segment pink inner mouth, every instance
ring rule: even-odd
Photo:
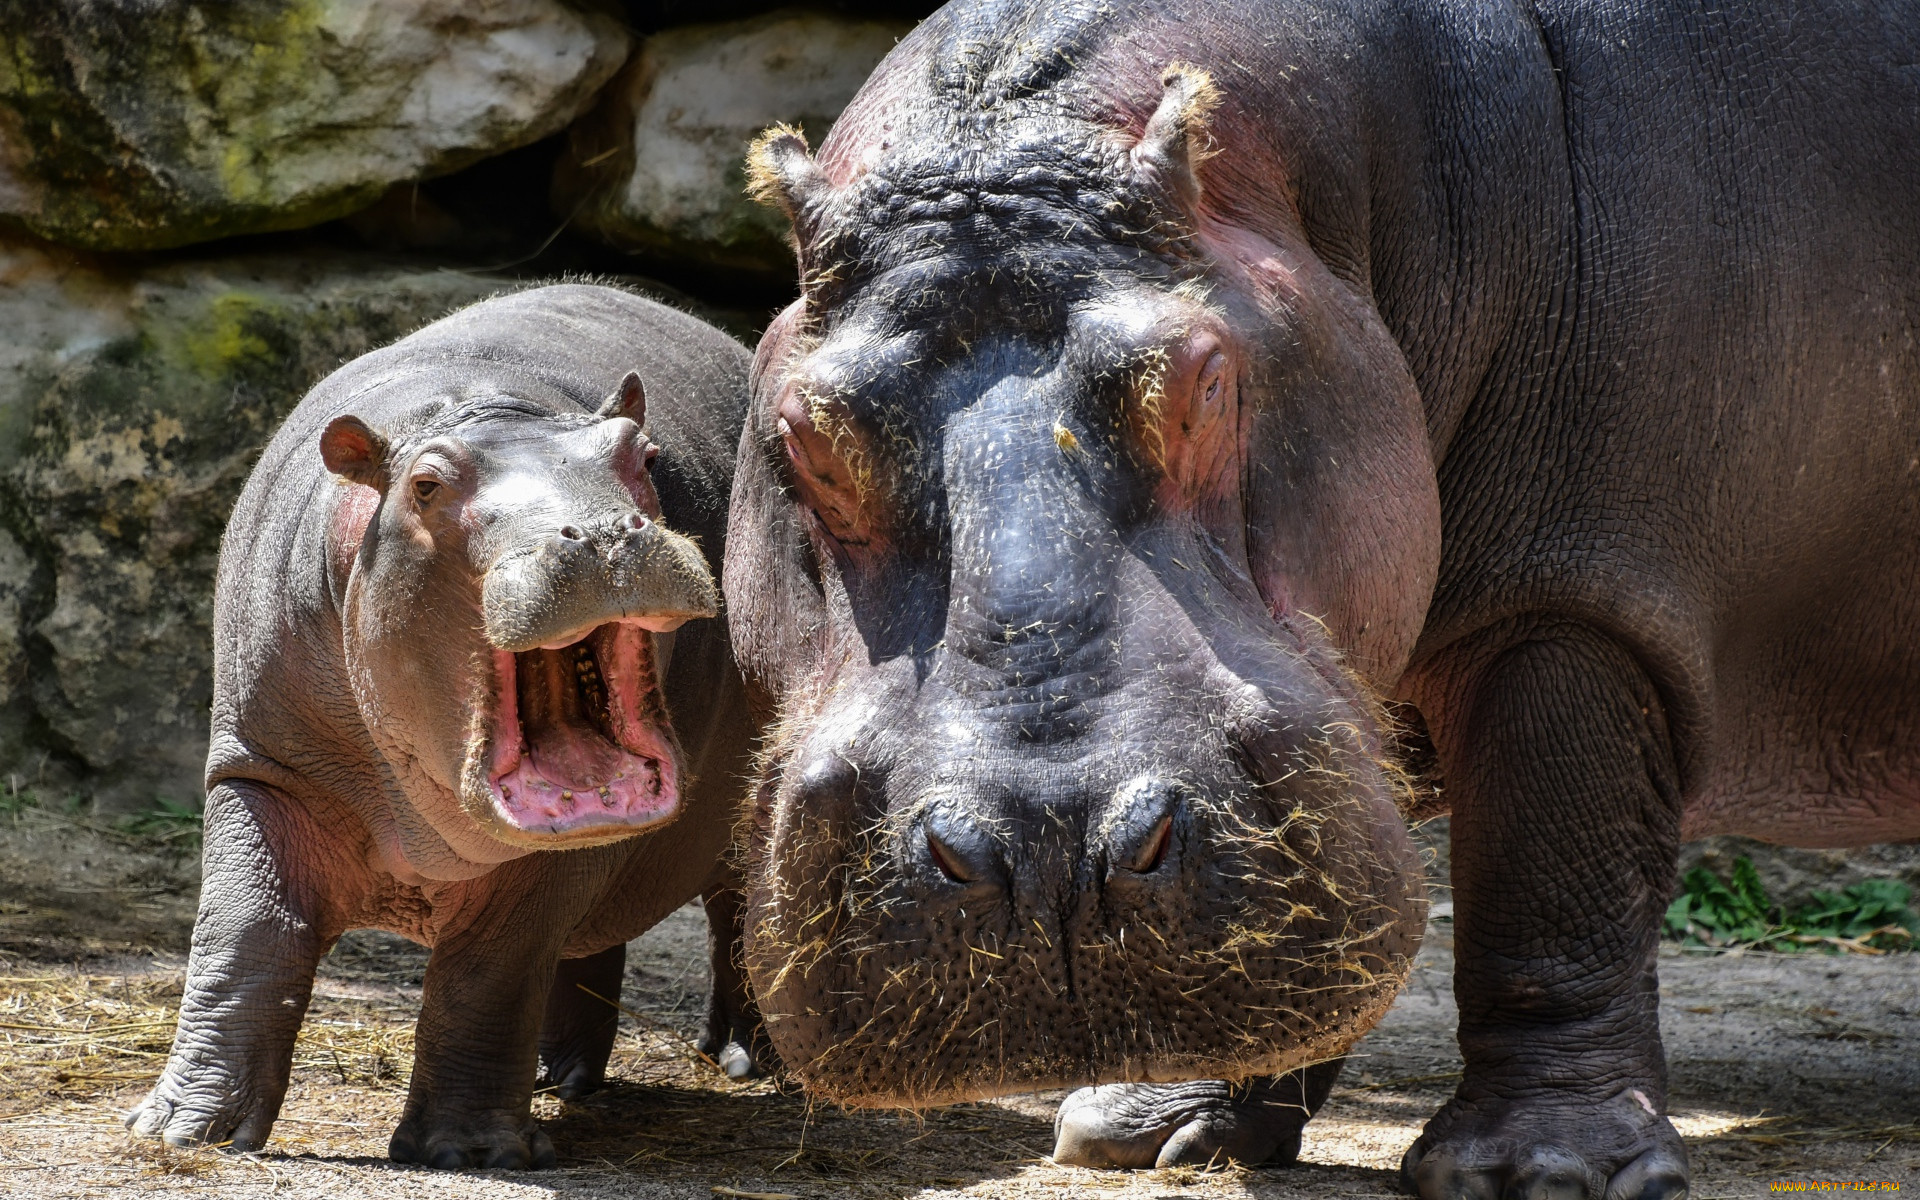
[[[559,648],[494,654],[497,694],[488,781],[495,813],[510,826],[533,833],[574,833],[598,827],[642,827],[672,818],[680,804],[668,719],[658,688],[651,638],[638,624],[621,622],[600,626],[578,642]]]

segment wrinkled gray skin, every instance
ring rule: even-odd
[[[216,600],[215,688],[202,897],[174,1049],[159,1083],[127,1120],[133,1131],[175,1143],[260,1148],[278,1113],[317,961],[345,929],[383,927],[431,946],[409,1099],[390,1148],[393,1159],[442,1167],[551,1165],[553,1149],[528,1116],[537,1071],[565,1097],[597,1086],[611,1050],[625,943],[703,891],[718,935],[708,1050],[737,1074],[750,1067],[750,1013],[731,951],[738,903],[721,868],[753,733],[722,621],[710,619],[746,378],[746,352],[724,334],[680,312],[610,288],[566,284],[477,304],[344,367],[313,389],[270,443],[234,511],[223,547]]]
[[[1380,1009],[1328,1002],[1321,921],[1344,914],[1387,989],[1418,908],[1378,875],[1318,900],[1305,893],[1335,847],[1293,845],[1291,875],[1248,860],[1221,825],[1310,823],[1397,870],[1393,833],[1362,817],[1379,788],[1360,760],[1382,729],[1323,664],[1338,657],[1371,693],[1424,715],[1451,807],[1463,1083],[1405,1156],[1405,1184],[1425,1197],[1667,1197],[1686,1190],[1686,1154],[1668,1119],[1654,958],[1679,838],[1731,831],[1818,847],[1920,837],[1920,42],[1912,5],[1719,5],[1142,0],[1031,4],[982,1],[948,6],[895,48],[812,157],[795,135],[770,135],[754,160],[763,191],[793,217],[805,296],[767,331],[740,455],[726,583],[740,662],[782,711],[762,788],[746,957],[777,1050],[815,1088],[870,1103],[911,1103],[1080,1079],[1058,1117],[1056,1159],[1097,1166],[1290,1157],[1345,1045]]]

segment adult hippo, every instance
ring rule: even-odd
[[[318,960],[347,928],[382,927],[431,946],[409,1096],[390,1156],[439,1167],[551,1165],[554,1150],[529,1117],[537,1060],[563,1097],[599,1083],[612,1046],[625,943],[703,890],[724,897],[721,863],[754,733],[721,622],[714,583],[748,374],[745,348],[689,315],[608,287],[568,285],[532,289],[475,305],[345,366],[313,388],[270,443],[235,508],[223,546],[215,603],[215,679],[203,887],[176,1039],[163,1076],[127,1124],[173,1143],[260,1148],[278,1114]],[[730,1041],[750,1019],[725,935],[734,923],[710,902],[717,938],[709,1051],[737,1065],[747,1052]]]
[[[944,8],[885,59],[814,158],[792,131],[771,132],[753,159],[757,185],[792,217],[804,291],[761,342],[736,481],[726,579],[737,656],[781,715],[761,786],[747,963],[778,1051],[818,1093],[862,1103],[922,1103],[1080,1083],[1059,1117],[1056,1159],[1119,1166],[1288,1155],[1348,1046],[1389,1004],[1425,915],[1375,700],[1410,702],[1425,717],[1451,805],[1463,1083],[1405,1156],[1405,1181],[1425,1197],[1668,1197],[1686,1189],[1686,1154],[1670,1123],[1657,1015],[1655,945],[1680,838],[1727,831],[1824,847],[1920,836],[1920,138],[1920,11],[1908,6],[1165,0],[974,2]]]

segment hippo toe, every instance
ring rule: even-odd
[[[1475,1104],[1456,1098],[1438,1113],[1402,1160],[1402,1187],[1425,1200],[1478,1200],[1482,1197],[1511,1197],[1517,1200],[1673,1200],[1688,1193],[1689,1179],[1686,1151],[1671,1123],[1658,1112],[1644,1090],[1630,1088],[1600,1103],[1488,1101]]]
[[[396,1163],[424,1165],[435,1169],[454,1170],[473,1168],[515,1170],[551,1168],[557,1161],[549,1136],[530,1120],[501,1116],[464,1120],[445,1113],[428,1116],[409,1114],[389,1141],[389,1158]]]
[[[277,1111],[277,1103],[271,1105],[239,1088],[231,1094],[213,1094],[203,1089],[168,1088],[165,1080],[155,1092],[126,1114],[122,1122],[133,1135],[158,1139],[175,1148],[210,1147],[246,1152],[257,1151],[264,1145]]]

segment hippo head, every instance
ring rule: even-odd
[[[625,837],[677,815],[681,756],[661,697],[658,635],[717,610],[716,588],[698,547],[665,527],[648,468],[657,452],[643,431],[644,394],[639,376],[630,373],[597,413],[570,412],[486,388],[425,403],[391,428],[375,429],[353,414],[334,418],[320,440],[326,466],[358,487],[340,503],[335,524],[364,531],[337,538],[347,665],[361,714],[412,810],[400,819],[402,846],[417,839],[418,815],[462,860],[497,862],[532,849],[589,845]]]
[[[1383,1013],[1404,977],[1424,926],[1425,899],[1376,698],[1404,666],[1435,578],[1439,513],[1419,398],[1380,317],[1276,215],[1253,232],[1210,204],[1199,161],[1218,96],[1199,71],[1113,70],[1133,106],[1090,113],[1017,79],[996,90],[988,64],[936,47],[938,17],[897,50],[842,118],[816,161],[794,132],[774,130],[755,149],[756,180],[793,220],[804,291],[762,340],[736,480],[725,579],[737,655],[779,709],[758,792],[747,962],[776,1049],[813,1091],[850,1104],[921,1105],[1039,1087],[1274,1074],[1339,1054]],[[920,99],[899,80],[945,62],[967,79]]]

